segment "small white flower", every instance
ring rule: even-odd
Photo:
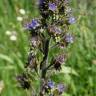
[[[9,36],[11,35],[11,31],[8,30],[4,33]]]
[[[17,18],[18,19],[16,20],[21,22],[23,19],[23,17],[18,16]]]
[[[20,14],[25,15],[25,13],[26,13],[24,9],[21,9],[19,10]]]
[[[10,38],[11,41],[16,41],[17,39],[16,35],[11,35]]]

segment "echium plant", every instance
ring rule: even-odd
[[[69,33],[69,28],[71,24],[75,23],[75,19],[73,15],[72,16],[72,11],[69,5],[69,0],[39,0],[39,4],[40,16],[39,18],[35,18],[25,26],[29,31],[30,50],[28,56],[29,54],[27,62],[25,66],[25,72],[17,77],[17,79],[21,85],[22,88],[31,90],[32,93],[31,96],[61,96],[63,92],[64,92],[66,88],[64,84],[63,86],[63,82],[60,82],[59,84],[53,81],[51,77],[54,74],[56,74],[56,72],[61,70],[64,63],[65,63],[67,56],[66,52],[64,50],[68,47],[70,43],[73,43],[74,39],[74,38],[70,32]],[[33,87],[36,86],[38,87]]]

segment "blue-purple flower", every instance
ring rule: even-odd
[[[77,20],[73,17],[70,17],[68,20],[69,25],[70,24],[74,24],[76,21]]]
[[[31,29],[35,29],[39,26],[41,25],[39,24],[38,20],[34,19],[33,18],[32,22],[26,25],[26,29],[31,30]]]
[[[58,86],[57,84],[57,88],[60,94],[61,93],[65,90],[65,88],[63,84],[59,84]]]
[[[72,35],[70,34],[66,34],[65,37],[65,41],[68,43],[73,43],[74,41],[74,39]]]
[[[54,11],[58,8],[57,7],[55,3],[49,3],[49,10]]]
[[[52,89],[52,87],[53,89],[55,85],[53,81],[48,81],[48,87]]]

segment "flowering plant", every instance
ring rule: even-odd
[[[75,18],[73,17],[71,8],[69,6],[69,0],[39,0],[39,8],[41,17],[39,18],[32,19],[32,21],[25,26],[29,31],[30,37],[29,35],[30,41],[30,50],[27,62],[25,67],[26,71],[22,74],[18,76],[17,75],[17,80],[20,82],[21,86],[25,89],[32,89],[32,96],[60,96],[64,92],[66,88],[63,84],[63,82],[59,84],[56,84],[51,78],[51,74],[52,74],[57,71],[59,71],[63,68],[62,67],[66,60],[67,56],[65,51],[64,51],[70,43],[73,43],[74,39],[74,38],[70,32],[69,34],[69,30],[70,24],[76,23],[75,22]],[[34,87],[33,89],[34,84],[31,82],[34,82],[34,80],[38,80],[39,82],[40,83],[36,85],[40,86],[34,91]],[[58,52],[54,53],[53,54],[51,50],[55,50],[58,49]],[[37,75],[38,79],[34,79]],[[35,82],[36,84],[36,81]],[[37,91],[38,90],[40,91]]]

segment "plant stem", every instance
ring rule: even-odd
[[[50,39],[49,38],[45,41],[44,48],[44,55],[43,60],[42,60],[40,65],[41,73],[41,78],[40,82],[41,80],[40,84],[41,82],[40,87],[40,96],[43,96],[43,92],[42,94],[43,90],[43,85],[44,81],[46,78],[46,71],[47,73],[46,66],[46,61],[48,56],[49,50],[49,45]]]

